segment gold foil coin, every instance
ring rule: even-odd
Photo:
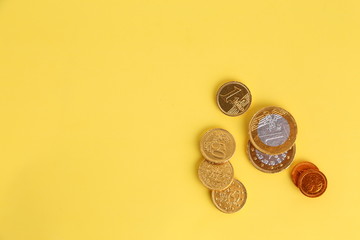
[[[296,139],[297,133],[297,125],[294,119],[291,114],[282,108],[270,106],[262,109],[255,114],[252,118],[249,125],[249,130],[250,140],[253,145],[259,150],[264,153],[272,155],[277,155],[289,150],[294,144]]]
[[[259,170],[263,172],[270,173],[276,173],[281,171],[289,167],[293,161],[295,155],[296,149],[295,144],[287,151],[283,153],[275,155],[272,155],[266,154],[257,149],[252,145],[250,141],[249,140],[247,150],[248,156],[252,164]]]
[[[220,87],[217,93],[217,104],[221,111],[225,114],[229,116],[238,116],[242,114],[247,111],[251,104],[252,98],[250,91],[244,84],[235,81],[231,81],[226,83]]]
[[[209,161],[216,163],[223,163],[227,161],[231,158],[234,153],[235,149],[235,141],[232,135],[227,131],[223,129],[218,128],[212,129],[206,132],[202,137],[200,143],[200,150],[204,158]]]
[[[231,184],[233,180],[234,172],[233,168],[230,162],[227,162],[223,164],[217,164],[210,162],[206,160],[203,160],[200,164],[198,170],[198,175],[200,180],[203,184],[203,185],[209,189],[214,190],[222,190],[226,188]]]
[[[246,201],[247,197],[247,193],[245,188],[243,184],[239,181],[235,179],[234,179],[230,186],[224,190],[219,191],[213,190],[212,193],[212,200],[215,206],[221,211],[225,213],[233,213],[239,211],[244,205]]]

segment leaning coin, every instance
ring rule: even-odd
[[[272,155],[266,154],[260,151],[253,146],[249,140],[247,150],[248,156],[253,165],[259,170],[268,173],[276,173],[281,171],[289,167],[291,164],[294,158],[296,150],[295,144],[287,151],[281,154],[276,155]]]
[[[285,110],[281,108],[272,106],[264,108],[257,112],[252,118],[249,125],[249,130],[250,140],[253,145],[262,152],[270,155],[280,154],[290,149],[294,144],[296,139],[297,133],[297,125],[294,119],[290,113]]]
[[[324,193],[327,187],[327,180],[324,174],[318,170],[308,169],[301,174],[298,180],[298,186],[300,190],[305,196],[315,198],[313,197],[318,197]]]
[[[198,170],[198,175],[200,180],[204,185],[206,187],[209,189],[214,190],[222,190],[228,187],[232,182],[234,174],[234,171],[232,166],[230,162],[227,162],[223,164],[217,164],[210,162],[206,160],[203,160],[200,164]]]
[[[235,149],[235,141],[232,135],[227,131],[223,129],[218,128],[212,129],[206,132],[201,139],[200,144],[200,150],[204,158],[211,162],[218,163],[223,163],[227,161],[231,158],[234,153]]]
[[[225,114],[229,116],[238,116],[242,114],[247,111],[251,104],[252,97],[249,89],[243,84],[235,81],[231,81],[226,83],[220,87],[217,93],[217,104],[221,111]]]
[[[212,200],[215,206],[221,211],[225,213],[233,213],[238,211],[242,208],[246,201],[247,197],[247,193],[245,188],[243,184],[239,181],[235,179],[234,179],[232,183],[229,187],[224,190],[220,191],[212,191]]]
[[[310,162],[303,161],[305,162],[301,162],[296,165],[295,166],[292,170],[291,175],[292,180],[295,185],[298,186],[298,180],[301,173],[309,169],[318,170],[319,170],[317,166]]]

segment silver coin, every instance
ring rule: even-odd
[[[270,114],[268,115],[267,115],[259,121],[258,127],[257,129],[258,135],[261,141],[265,144],[269,146],[275,147],[280,145],[284,143],[289,137],[290,133],[290,129],[289,124],[286,119],[281,116],[277,114]]]
[[[293,161],[295,155],[296,149],[295,144],[287,151],[284,152],[284,153],[273,155],[268,154],[264,153],[257,149],[252,145],[250,141],[249,140],[247,150],[248,156],[253,165],[259,170],[268,173],[274,173],[279,172],[289,167]]]

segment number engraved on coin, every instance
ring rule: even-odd
[[[247,197],[247,193],[245,188],[243,184],[239,181],[235,179],[234,179],[230,186],[224,190],[218,191],[214,190],[213,192],[212,190],[212,200],[216,207],[221,211],[225,213],[233,213],[238,211],[242,208],[246,201]]]
[[[230,140],[226,135],[222,134],[218,134],[216,135],[214,134],[212,141],[206,142],[204,145],[204,149],[210,153],[216,158],[220,159],[224,159],[226,156],[226,142],[227,144]]]
[[[235,141],[232,135],[227,131],[223,129],[212,129],[204,134],[201,140],[200,145],[200,149],[205,159],[206,159],[212,162],[219,163],[223,163],[229,160],[233,154],[235,150]]]
[[[252,145],[250,141],[249,140],[247,150],[248,156],[253,165],[259,170],[265,172],[270,173],[274,173],[279,172],[289,167],[293,160],[295,155],[296,150],[295,145],[287,151],[281,154],[276,155],[272,155],[266,154],[257,149]]]
[[[326,178],[324,174],[317,170],[310,169],[305,171],[304,171],[299,178],[298,183],[298,185],[300,189],[303,194],[309,197],[317,197],[323,194],[325,191],[327,187],[327,182]]]
[[[222,112],[229,116],[237,116],[242,114],[247,111],[251,103],[251,94],[248,88],[243,84],[239,82],[233,81],[223,84],[219,89],[217,95],[217,103],[219,107]]]
[[[232,182],[234,174],[234,171],[232,166],[230,162],[227,162],[223,164],[217,164],[210,162],[206,160],[203,160],[200,164],[199,166],[198,173],[200,180],[205,186],[206,187],[212,190],[222,190],[228,187]]]

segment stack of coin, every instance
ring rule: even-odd
[[[310,162],[299,162],[293,169],[291,175],[293,183],[297,186],[304,195],[312,198],[321,196],[325,191],[327,187],[327,180],[324,174],[320,172],[317,166]]]
[[[235,141],[232,135],[224,129],[216,128],[208,131],[203,135],[200,144],[200,150],[204,158],[204,159],[200,164],[198,170],[199,178],[203,185],[212,191],[212,201],[219,210],[226,213],[232,213],[241,209],[246,202],[247,194],[244,185],[239,181],[234,178],[234,170],[229,160],[233,155],[235,151]]]
[[[290,166],[294,158],[296,150],[295,143],[297,132],[297,125],[291,114],[282,108],[273,106],[260,109],[252,118],[249,125],[249,134],[250,140],[248,143],[247,150],[248,156],[253,165],[259,170],[268,173],[275,173],[283,170]]]

